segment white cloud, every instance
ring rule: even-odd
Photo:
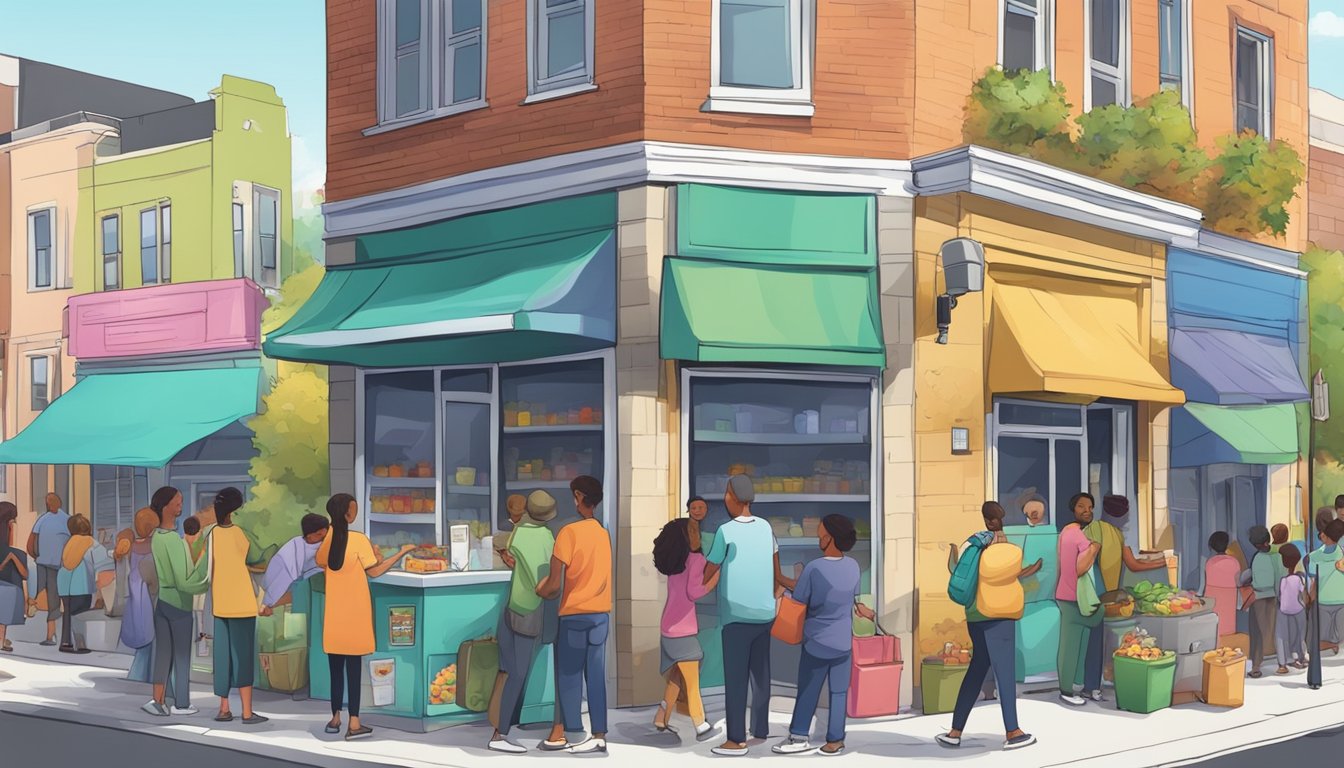
[[[1344,17],[1330,11],[1324,11],[1316,14],[1310,19],[1309,31],[1311,35],[1325,37],[1344,38]]]
[[[305,211],[315,211],[316,207],[313,202],[313,196],[316,191],[324,187],[325,181],[324,158],[318,156],[304,137],[295,135],[291,137],[292,147],[292,164],[294,207],[295,215],[300,215]]]

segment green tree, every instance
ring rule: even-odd
[[[1062,85],[1052,81],[1046,71],[1005,73],[1001,68],[992,67],[973,86],[966,108],[963,136],[965,142],[1026,156],[1068,167],[1076,164],[1076,150],[1072,142],[1069,118],[1072,109]]]
[[[1283,141],[1268,141],[1263,137],[1249,131],[1239,135],[1220,138],[1218,142],[1220,153],[1214,162],[1216,172],[1203,196],[1206,219],[1214,229],[1234,234],[1253,235],[1268,231],[1278,235],[1284,235],[1290,218],[1285,206],[1294,198],[1305,175],[1302,159],[1295,149]]]
[[[1189,112],[1176,90],[1164,90],[1129,107],[1107,105],[1082,115],[1077,120],[1081,132],[1077,142],[1085,164],[1092,175],[1118,185],[1191,205],[1199,205],[1198,189],[1201,178],[1209,168],[1210,159],[1200,146]]]
[[[1319,504],[1344,491],[1344,467],[1340,460],[1344,455],[1344,417],[1338,393],[1344,392],[1344,344],[1344,254],[1312,246],[1303,254],[1302,264],[1308,275],[1309,317],[1310,321],[1309,370],[1312,376],[1319,369],[1332,385],[1331,412],[1336,418],[1316,425],[1316,451],[1313,457],[1315,473],[1312,497]]]

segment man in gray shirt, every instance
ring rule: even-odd
[[[30,598],[35,600],[40,591],[45,590],[47,603],[47,635],[41,646],[56,646],[56,626],[62,615],[62,607],[57,586],[57,577],[61,567],[61,558],[66,544],[70,538],[68,527],[70,517],[62,508],[62,500],[55,493],[46,495],[45,504],[47,512],[36,521],[32,530],[34,551],[28,553],[35,557],[37,567],[36,578],[29,579]]]

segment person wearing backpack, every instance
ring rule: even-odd
[[[1092,631],[1101,625],[1104,614],[1097,604],[1084,604],[1079,595],[1079,582],[1091,574],[1101,548],[1100,544],[1090,541],[1083,530],[1093,522],[1094,497],[1087,493],[1078,493],[1071,498],[1069,506],[1075,519],[1061,530],[1058,541],[1059,573],[1055,596],[1061,615],[1057,668],[1061,700],[1071,706],[1083,706],[1087,701],[1081,694],[1084,687],[1085,668],[1089,645],[1102,641],[1102,633]]]
[[[1276,625],[1276,653],[1279,666],[1276,674],[1283,675],[1289,674],[1289,664],[1300,670],[1307,667],[1306,644],[1306,608],[1308,601],[1305,577],[1296,571],[1302,555],[1294,544],[1281,544],[1278,552],[1285,574],[1280,579],[1278,585],[1278,615]]]
[[[963,583],[973,567],[973,593],[964,605],[973,649],[971,661],[957,698],[951,731],[936,737],[938,744],[953,748],[960,747],[963,729],[992,666],[998,686],[998,696],[1006,734],[1005,749],[1012,750],[1035,744],[1035,737],[1021,730],[1017,720],[1016,691],[1016,623],[1023,616],[1025,595],[1020,581],[1036,574],[1044,565],[1040,560],[1024,569],[1022,565],[1022,550],[1008,540],[1003,531],[1005,511],[997,501],[987,501],[981,507],[986,530],[971,537],[963,546],[953,570],[953,580],[961,570]],[[965,590],[955,597],[967,598]]]

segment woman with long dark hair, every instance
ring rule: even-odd
[[[328,657],[331,680],[331,698],[332,718],[324,730],[330,734],[340,733],[340,713],[348,691],[350,716],[345,738],[349,740],[367,737],[373,730],[360,724],[359,715],[362,658],[375,651],[372,605],[368,579],[382,576],[413,549],[413,545],[404,545],[394,557],[385,560],[364,534],[349,530],[358,513],[358,504],[352,495],[341,493],[331,497],[325,507],[333,525],[316,555],[316,564],[325,570],[325,591],[323,629],[323,649]]]
[[[249,725],[264,723],[269,719],[257,714],[252,710],[256,628],[258,602],[248,565],[261,559],[246,534],[232,522],[232,514],[244,504],[243,494],[236,488],[228,487],[217,493],[214,503],[217,524],[210,529],[204,551],[208,559],[207,572],[211,574],[210,592],[214,622],[214,692],[220,699],[220,709],[214,720],[227,723],[234,719],[229,706],[229,691],[238,688],[242,705],[242,722]]]
[[[693,523],[691,519],[683,518],[668,522],[654,541],[653,556],[656,569],[667,577],[667,598],[661,620],[661,655],[660,672],[666,680],[665,696],[654,718],[654,727],[660,731],[673,730],[669,722],[682,689],[686,692],[689,714],[695,727],[697,738],[703,739],[714,731],[706,719],[699,683],[699,667],[704,654],[698,639],[698,624],[695,603],[716,588],[719,578],[717,573],[707,582],[704,577],[706,561],[698,546],[692,544]]]
[[[177,519],[181,515],[183,502],[181,493],[172,487],[161,487],[151,496],[150,508],[157,514],[159,525],[150,541],[158,584],[157,600],[154,611],[153,678],[154,698],[142,706],[143,710],[154,716],[193,715],[199,711],[190,705],[190,654],[194,624],[192,612],[194,596],[203,593],[207,587],[206,570],[207,562],[204,558],[193,566],[183,540],[177,532]],[[174,684],[174,705],[170,710],[165,707],[167,685],[171,674]]]
[[[17,508],[12,502],[0,502],[0,651],[13,652],[13,646],[6,636],[7,626],[22,626],[25,622],[25,581],[29,578],[26,553],[12,546],[17,515]]]

